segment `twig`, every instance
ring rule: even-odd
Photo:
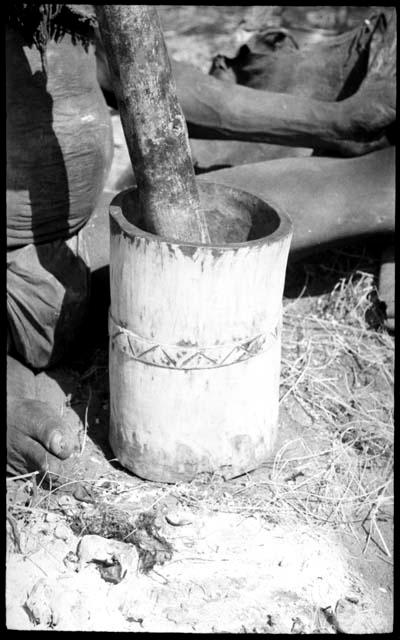
[[[375,516],[374,515],[373,522],[373,523],[378,534],[382,543],[384,550],[387,556],[390,558],[392,557],[390,552],[385,541],[383,536],[377,523]]]
[[[91,387],[89,384],[89,395],[86,408],[85,410],[84,427],[84,431],[82,443],[81,450],[79,455],[81,456],[83,453],[85,448],[87,436],[88,426],[87,415],[88,417],[88,411],[91,399],[92,393]]]
[[[33,471],[35,472],[27,473],[22,475],[9,477],[5,480],[8,482],[15,481],[15,480],[19,480],[27,478],[38,475],[41,472],[37,471]]]
[[[9,522],[13,533],[15,544],[19,553],[22,553],[21,542],[20,536],[17,524],[15,520],[11,514],[7,512],[7,519]]]

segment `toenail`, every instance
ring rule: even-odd
[[[60,454],[63,450],[65,446],[65,442],[63,436],[60,432],[55,432],[51,435],[49,445],[52,453],[56,455]]]

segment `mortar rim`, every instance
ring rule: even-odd
[[[281,240],[290,239],[293,233],[293,223],[289,215],[278,205],[272,201],[268,201],[259,195],[251,192],[215,182],[205,181],[197,184],[201,190],[203,184],[215,186],[223,190],[226,189],[237,194],[245,194],[260,201],[272,209],[279,218],[279,223],[276,229],[270,234],[257,239],[243,242],[221,243],[204,243],[191,241],[180,241],[177,239],[159,235],[146,231],[129,221],[123,213],[123,204],[129,192],[137,192],[137,186],[127,188],[121,191],[114,196],[109,205],[109,215],[119,226],[124,233],[130,238],[139,237],[180,247],[211,249],[217,249],[222,251],[226,251],[243,248],[275,244]]]

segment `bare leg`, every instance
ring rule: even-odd
[[[349,239],[378,234],[390,234],[394,232],[395,209],[395,148],[391,147],[358,158],[338,159],[314,157],[306,158],[288,158],[245,165],[202,174],[199,179],[223,184],[248,191],[283,209],[292,218],[294,229],[291,252],[294,256]]]
[[[387,328],[393,331],[395,326],[394,305],[394,249],[392,240],[395,224],[395,148],[391,147],[361,157],[349,159],[314,158],[289,158],[230,168],[204,174],[199,179],[223,184],[245,190],[260,196],[273,206],[281,207],[292,218],[294,230],[290,253],[292,258],[299,257],[323,247],[368,236],[380,235],[389,237],[387,250],[383,252],[379,281],[379,296],[387,305]]]
[[[396,120],[396,79],[395,75],[396,49],[396,14],[394,10],[384,43],[361,86],[355,94],[338,102],[331,102],[271,91],[260,90],[228,83],[203,73],[191,65],[172,60],[171,64],[176,84],[178,98],[188,125],[190,137],[218,140],[238,140],[287,146],[316,148],[327,155],[355,156],[365,154],[388,145],[387,130]],[[99,39],[97,46],[101,80],[104,89],[113,90],[105,58],[102,54],[102,45]]]

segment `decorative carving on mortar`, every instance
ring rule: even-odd
[[[119,349],[131,358],[150,365],[172,369],[184,370],[217,368],[241,362],[266,351],[279,339],[281,331],[281,321],[276,322],[270,331],[233,343],[218,345],[210,347],[186,346],[175,344],[159,344],[142,337],[119,325],[109,314],[109,332],[111,347]]]

